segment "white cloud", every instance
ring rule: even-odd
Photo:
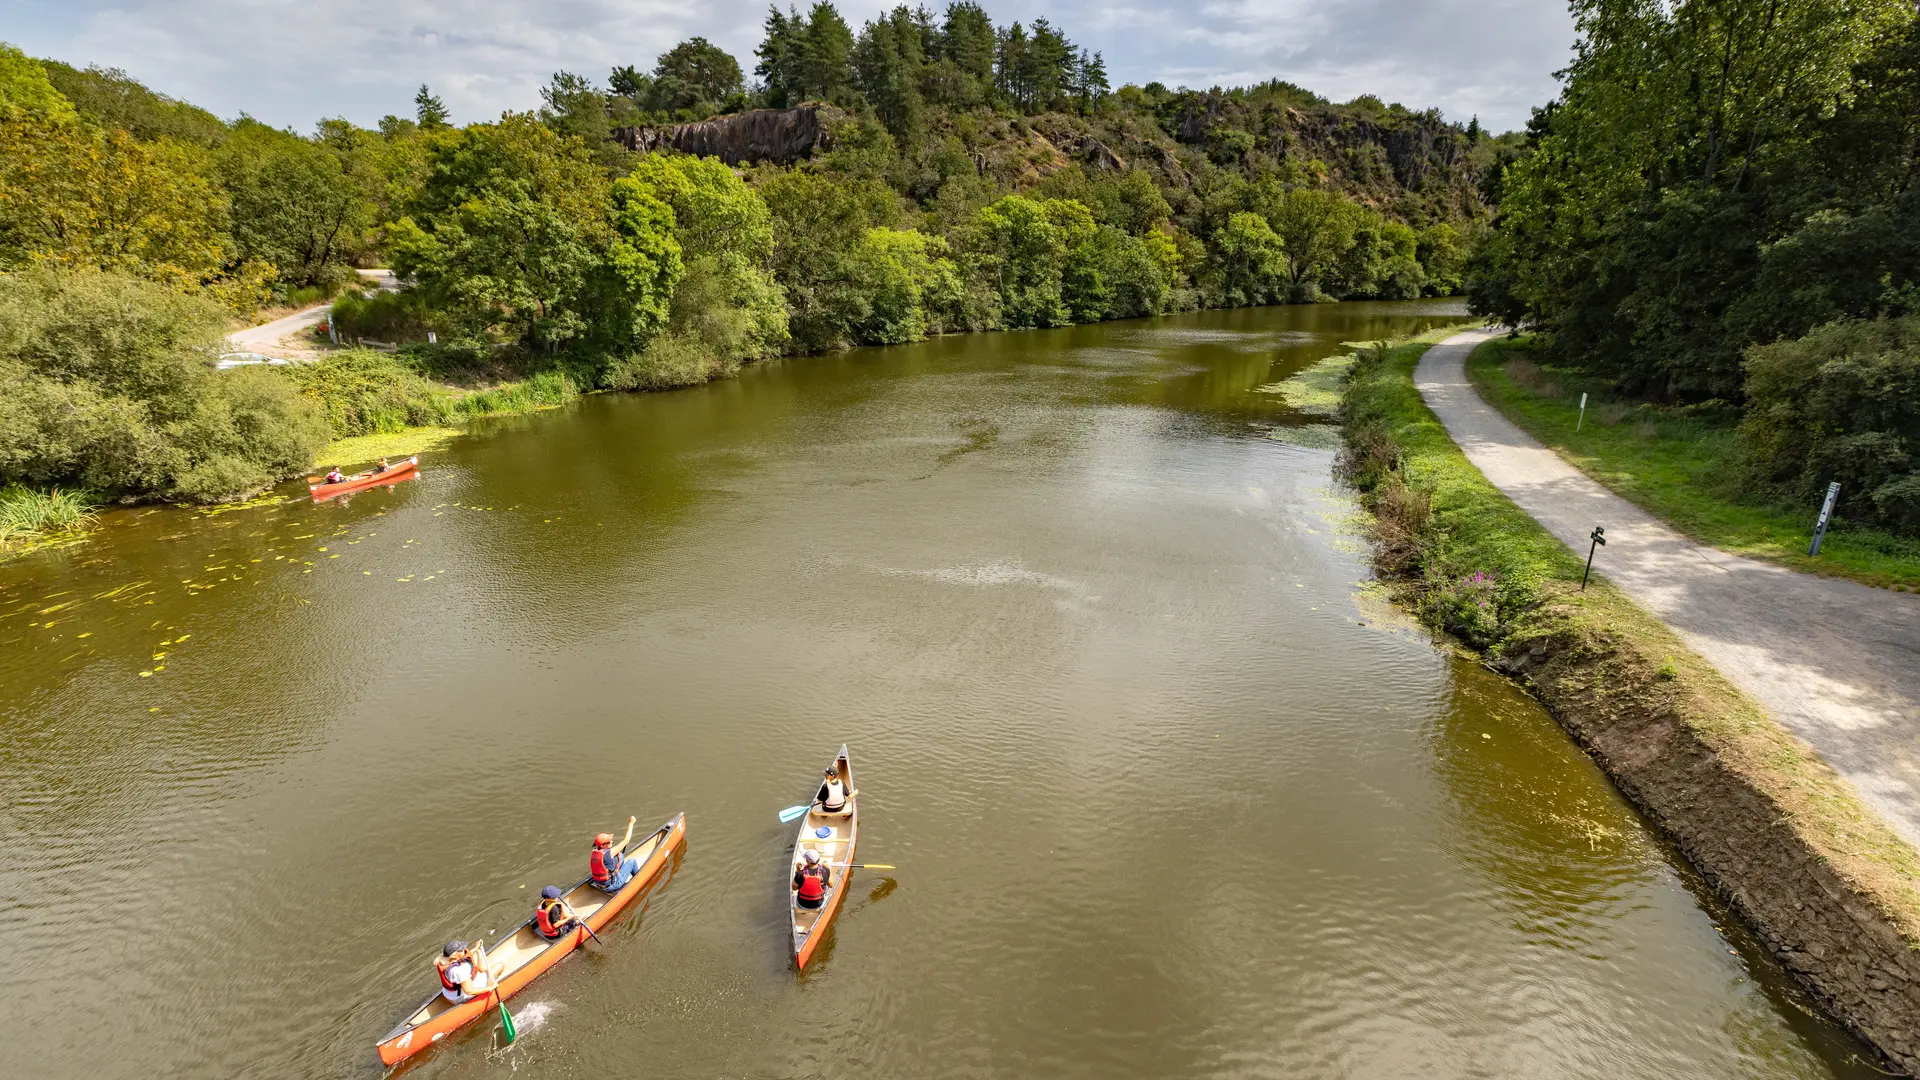
[[[751,70],[766,0],[559,0],[544,3],[525,0],[87,0],[18,0],[24,10],[1,32],[32,53],[76,63],[123,67],[149,85],[231,117],[243,111],[274,124],[305,129],[322,116],[341,115],[368,125],[387,113],[410,114],[414,89],[424,81],[442,96],[459,122],[537,106],[539,89],[556,69],[600,78],[618,63],[649,67],[658,54],[689,35],[702,34],[730,51]],[[1417,108],[1436,106],[1458,120],[1476,112],[1493,128],[1516,126],[1555,90],[1549,73],[1564,63],[1572,40],[1571,18],[1556,0],[1208,0],[1195,4],[1058,0],[1012,4],[989,1],[988,8],[1000,21],[1048,16],[1080,44],[1104,52],[1113,82],[1154,80],[1200,86],[1286,79],[1339,101],[1367,92]],[[855,26],[890,3],[883,0],[847,0],[840,11]]]

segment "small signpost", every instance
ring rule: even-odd
[[[1808,554],[1811,556],[1818,556],[1841,487],[1837,480],[1829,485],[1821,512],[1820,512]]]
[[[1596,526],[1590,534],[1591,542],[1589,556],[1583,576],[1580,590],[1584,592],[1590,574],[1595,552],[1598,546],[1603,546],[1607,543],[1604,534],[1604,527]]]
[[[1584,421],[1584,413],[1587,406],[1588,394],[1584,391],[1581,396],[1579,408],[1579,414],[1576,426],[1577,433],[1582,429]]]

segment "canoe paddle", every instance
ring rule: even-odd
[[[598,936],[588,924],[576,914],[574,917],[579,926],[584,929],[596,944],[604,944]]]
[[[511,1045],[517,1038],[517,1032],[513,1019],[504,1002],[504,997],[500,992],[498,979],[489,971],[483,943],[478,950],[480,954],[480,969],[487,977],[490,984],[490,988],[496,999],[507,1044]]]
[[[855,868],[882,870],[898,869],[894,864],[846,864],[848,869]]]

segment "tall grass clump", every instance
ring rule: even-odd
[[[317,363],[293,366],[285,372],[326,417],[335,438],[396,433],[410,427],[450,427],[481,416],[525,412],[562,405],[578,396],[578,385],[566,372],[546,371],[474,389],[462,389],[439,382],[455,369],[463,377],[476,380],[511,369],[495,364],[490,370],[474,357],[443,355],[445,350],[403,350],[395,354],[351,348],[334,353]]]
[[[0,490],[0,548],[15,542],[56,534],[78,532],[91,526],[96,519],[92,498],[85,491],[54,489],[40,491],[17,485]]]

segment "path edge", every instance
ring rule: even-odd
[[[1652,615],[1603,581],[1583,594],[1562,580],[1542,586],[1544,601],[1476,650],[1487,667],[1513,679],[1534,696],[1763,943],[1815,1003],[1906,1075],[1920,1074],[1920,855],[1898,837],[1804,741],[1789,733]],[[1342,423],[1350,447],[1342,459],[1350,476],[1358,427],[1373,421],[1365,438],[1379,439],[1383,400],[1400,456],[1395,470],[1412,489],[1425,484],[1422,459],[1452,455],[1484,490],[1476,497],[1498,499],[1544,536],[1547,532],[1480,475],[1419,395],[1413,373],[1428,344],[1407,344],[1353,369],[1343,398]],[[1400,603],[1420,614],[1422,595],[1444,574],[1460,572],[1460,551],[1441,553],[1447,538],[1423,536],[1410,563],[1406,533],[1375,516],[1376,564]],[[1360,415],[1356,386],[1372,400],[1371,414]],[[1374,488],[1362,490],[1362,504],[1375,510]],[[1437,511],[1447,492],[1429,489]]]

